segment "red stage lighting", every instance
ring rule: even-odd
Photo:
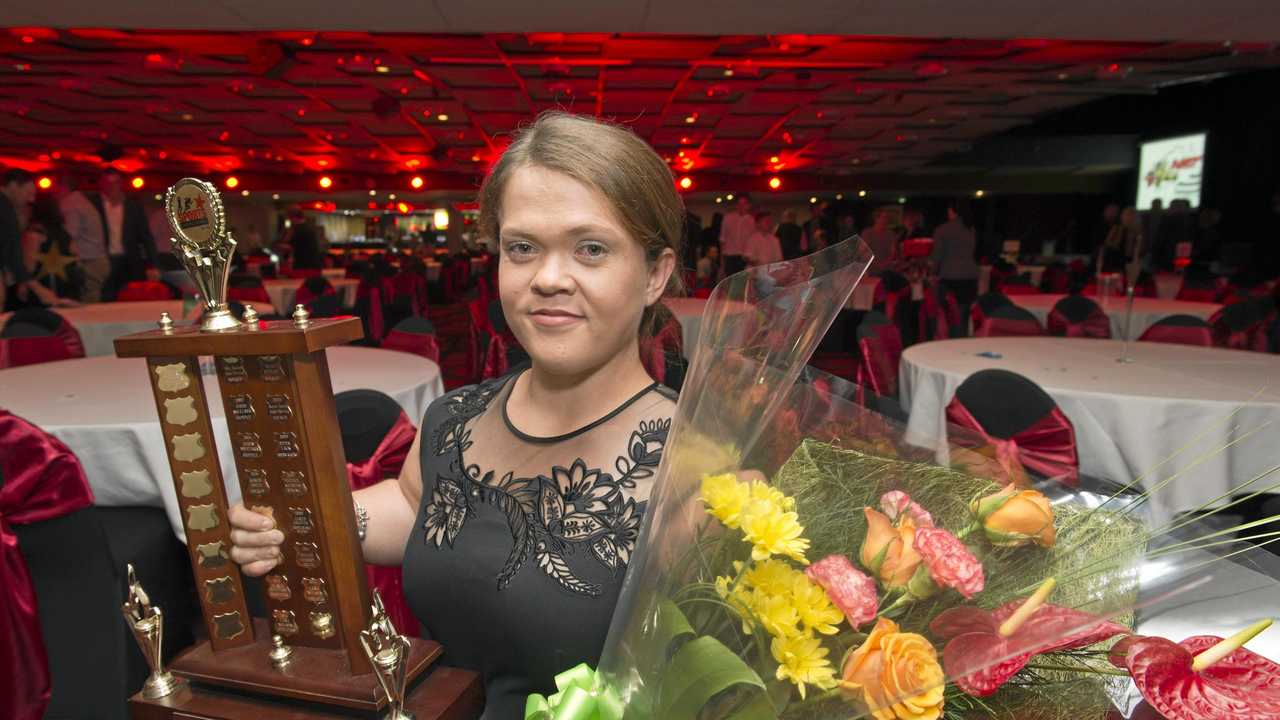
[[[43,176],[38,179],[37,183],[38,187],[42,190],[47,190],[52,187],[53,183],[52,179],[46,176]]]
[[[777,190],[781,187],[782,183],[781,179],[776,176],[772,176],[768,182],[769,187],[773,190]]]
[[[692,179],[688,176],[684,176],[679,179],[679,185],[681,189],[685,190],[689,190],[693,185]]]
[[[424,186],[425,182],[421,176],[414,176],[410,182],[411,187],[415,190],[420,189]]]
[[[139,176],[134,176],[131,181],[131,184],[134,189],[141,189],[144,187],[145,181],[143,177]]]
[[[225,186],[229,189],[235,189],[239,184],[239,179],[235,176],[228,176],[224,182]]]
[[[333,185],[333,180],[328,176],[321,176],[318,181],[319,186],[323,189],[328,189]]]

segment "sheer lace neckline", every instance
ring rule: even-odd
[[[531,443],[557,443],[577,437],[615,418],[658,386],[658,382],[653,382],[648,385],[607,414],[579,428],[557,436],[539,436],[527,434],[514,425],[508,411],[508,402],[517,380],[522,376],[524,372],[514,376],[507,382],[499,402],[502,419],[507,429],[520,440]]]

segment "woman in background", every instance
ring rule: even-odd
[[[975,260],[976,240],[970,208],[966,202],[957,200],[948,205],[947,212],[947,221],[934,230],[933,237],[934,244],[930,257],[942,285],[954,294],[961,311],[961,329],[967,328],[970,307],[977,295],[978,279],[978,266]]]

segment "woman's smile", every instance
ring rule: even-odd
[[[541,308],[530,311],[530,315],[533,323],[544,328],[563,328],[571,326],[585,320],[584,316],[567,310],[554,308]]]

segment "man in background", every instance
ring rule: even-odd
[[[869,270],[877,274],[890,267],[897,258],[898,242],[898,234],[891,226],[892,219],[890,213],[882,208],[875,212],[873,224],[861,233],[861,237],[875,255]]]
[[[735,211],[724,218],[721,229],[720,240],[720,251],[724,260],[725,276],[744,270],[747,265],[748,243],[756,228],[756,222],[752,212],[752,204],[749,195],[737,195]]]
[[[59,187],[66,191],[60,199],[59,204],[66,230],[71,239],[71,249],[77,255],[84,278],[84,285],[81,296],[85,303],[96,303],[102,301],[102,291],[110,272],[110,263],[107,255],[102,222],[97,208],[78,186],[77,179],[67,174],[59,181]]]
[[[102,171],[99,182],[99,192],[90,198],[99,214],[110,271],[101,293],[103,300],[113,300],[121,288],[130,281],[145,279],[147,267],[156,267],[155,245],[144,209],[139,199],[125,194],[123,175],[113,168],[109,167]]]
[[[773,232],[773,222],[771,212],[757,212],[755,216],[755,230],[748,241],[745,253],[750,266],[760,266],[782,261],[783,255],[779,239]]]
[[[787,209],[781,214],[782,221],[778,226],[775,232],[781,247],[782,258],[788,260],[797,258],[805,254],[804,239],[804,233],[802,228],[797,222],[797,213],[791,209]]]
[[[31,214],[31,209],[36,197],[35,178],[25,170],[13,168],[0,175],[0,311],[14,310],[27,306],[75,306],[75,302],[58,296],[35,279],[32,275],[23,245],[23,230]]]

